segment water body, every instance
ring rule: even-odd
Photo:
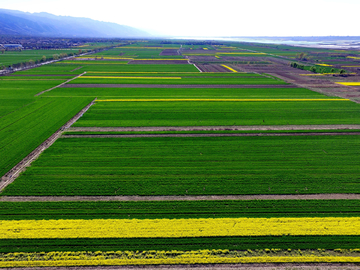
[[[211,40],[235,42],[247,42],[264,43],[275,44],[288,45],[308,47],[323,48],[338,49],[349,49],[360,50],[360,37],[179,37],[175,39],[205,40]]]

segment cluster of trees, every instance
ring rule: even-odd
[[[293,61],[290,65],[291,67],[310,71],[316,73],[334,73],[343,74],[347,72],[343,69],[331,68],[327,67],[313,66],[309,66],[301,64],[294,62]]]
[[[306,61],[310,60],[310,58],[306,53],[302,52],[296,55],[296,59],[297,59],[301,61]]]

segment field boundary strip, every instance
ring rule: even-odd
[[[197,68],[201,74],[203,71],[195,64],[193,64],[195,68]]]
[[[329,99],[100,99],[95,101],[98,102],[189,102],[204,102],[202,101],[209,102],[209,101],[216,102],[268,102],[275,101],[273,102],[300,101],[351,101],[348,99],[333,99],[327,98]]]
[[[39,96],[44,93],[47,92],[49,92],[66,84],[69,82],[78,78],[87,73],[85,72],[82,73],[82,74],[75,76],[75,77],[68,80],[56,86],[49,89],[43,91],[35,95],[35,96]]]
[[[70,127],[74,123],[94,104],[96,99],[95,99],[84,108],[71,119],[63,126],[46,140],[42,143],[34,150],[16,165],[8,172],[1,178],[0,185],[0,192],[7,186],[16,180],[16,179],[26,168],[30,166],[32,162],[36,160],[40,155],[43,152],[48,148],[62,135],[63,131]]]
[[[360,129],[360,125],[274,125],[272,126],[266,125],[262,126],[179,126],[157,127],[71,127],[67,130],[75,132],[78,131],[92,132],[96,131],[100,132],[119,131],[130,131],[134,132],[141,131],[227,131],[225,130],[232,131],[280,131],[289,130],[287,131],[296,130],[345,130]]]
[[[4,196],[0,197],[0,202],[60,202],[83,201],[120,201],[124,202],[129,201],[218,201],[237,200],[241,201],[258,200],[360,200],[360,194],[343,194],[339,193],[333,194],[323,194],[316,194],[282,195],[266,195],[268,194],[260,195],[211,195],[189,196]]]
[[[254,137],[265,136],[269,137],[290,136],[337,136],[356,135],[360,135],[360,132],[328,132],[304,133],[298,132],[300,133],[236,133],[204,134],[87,134],[79,135],[81,134],[72,135],[70,134],[62,135],[62,138],[132,138],[163,137]]]

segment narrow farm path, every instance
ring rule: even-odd
[[[278,195],[274,195],[218,195],[196,196],[6,196],[0,197],[0,202],[30,202],[53,201],[206,201],[229,200],[360,200],[360,194],[320,194]]]
[[[78,78],[87,73],[85,72],[82,73],[82,74],[75,76],[75,77],[68,80],[56,86],[49,89],[43,91],[35,95],[35,96],[39,96],[44,93],[47,92],[51,91],[64,85],[69,82]]]
[[[158,127],[70,127],[67,131],[78,132],[137,132],[168,131],[280,131],[303,130],[349,130],[360,129],[360,125],[270,125],[260,125],[256,126],[180,126]]]
[[[360,132],[299,132],[295,133],[237,133],[203,134],[131,134],[127,135],[119,134],[103,134],[93,135],[89,134],[79,135],[73,135],[69,134],[61,136],[64,138],[135,138],[140,137],[138,138],[151,137],[244,137],[267,136],[314,136],[329,135],[327,136],[334,135],[360,135]]]

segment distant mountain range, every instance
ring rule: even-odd
[[[101,38],[105,37],[110,38],[132,38],[151,37],[148,33],[135,28],[114,23],[98,21],[87,18],[64,16],[58,16],[44,12],[38,13],[31,13],[12,10],[0,9],[0,35],[23,36],[61,37],[80,37]]]

